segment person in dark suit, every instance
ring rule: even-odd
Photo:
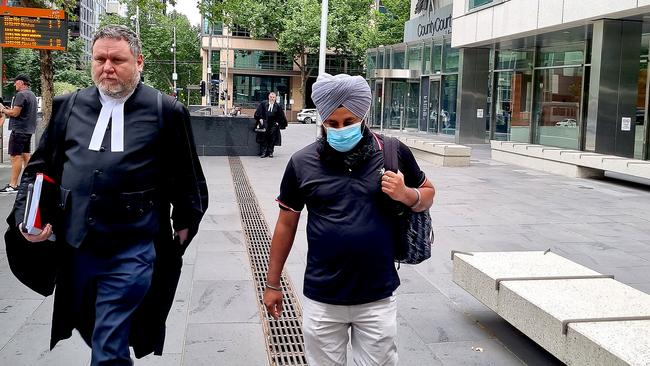
[[[56,289],[50,347],[69,336],[75,327],[92,350],[91,365],[132,365],[128,346],[133,346],[137,358],[149,353],[162,354],[165,320],[171,306],[179,278],[183,252],[198,230],[199,223],[207,208],[207,187],[195,147],[187,109],[175,99],[140,83],[140,77],[144,64],[140,41],[134,32],[123,26],[109,25],[95,33],[92,46],[92,77],[95,85],[54,99],[51,119],[37,149],[24,172],[12,214],[8,220],[11,230],[22,225],[28,184],[32,183],[37,172],[46,174],[59,184],[60,192],[56,214],[39,235],[21,233],[25,240],[39,243],[38,247],[54,250],[56,254],[55,277]],[[8,232],[5,237],[8,249],[22,238]],[[45,295],[52,292],[54,283],[36,288]],[[53,238],[56,233],[56,243],[44,242]],[[22,274],[11,266],[21,281]],[[49,272],[41,282],[53,277]],[[8,254],[9,263],[17,261]]]
[[[268,157],[273,158],[274,146],[281,146],[281,136],[280,129],[286,128],[287,124],[287,120],[283,110],[276,102],[276,94],[272,91],[268,97],[268,101],[261,102],[256,110],[254,117],[256,121],[266,128],[261,148],[260,156],[261,158]]]

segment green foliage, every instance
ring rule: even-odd
[[[410,14],[410,0],[382,0],[382,4],[387,12],[381,13],[377,10],[373,10],[371,17],[371,22],[375,26],[368,27],[362,36],[361,42],[364,48],[374,48],[380,45],[389,45],[403,42],[404,23],[409,20]]]
[[[31,78],[32,82],[31,88],[38,95],[40,91],[40,70],[38,53],[31,49],[3,48],[3,57],[4,67],[3,78],[6,78],[7,83],[3,85],[3,95],[7,101],[7,96],[11,96],[15,94],[15,88],[9,80],[19,74],[26,74]]]
[[[72,84],[65,82],[59,82],[55,81],[54,84],[54,96],[57,96],[73,92],[78,89],[78,87]]]
[[[185,88],[188,85],[198,85],[202,77],[201,73],[199,29],[191,25],[186,16],[174,11],[166,15],[162,13],[162,8],[155,6],[147,6],[145,1],[140,1],[141,5],[140,12],[140,36],[145,64],[143,75],[145,83],[165,93],[173,93],[173,54],[172,50],[173,38],[173,28],[176,27],[176,52],[177,66],[176,71],[178,75],[177,87],[184,89],[177,95],[180,101],[187,103],[187,96]],[[120,24],[135,29],[135,25],[130,21],[130,16],[135,14],[135,6],[130,2],[126,17],[111,15],[102,17],[100,24],[103,26],[107,24]],[[189,99],[191,104],[199,104],[200,100],[199,92],[194,92],[195,96]]]
[[[53,52],[54,72],[54,82],[61,82],[70,84],[78,88],[83,88],[91,85],[92,81],[90,74],[90,65],[82,61],[84,56],[84,41],[79,38],[68,41],[68,48],[66,52],[60,51]],[[56,85],[55,83],[55,96],[56,94]]]

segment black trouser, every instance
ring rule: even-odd
[[[262,150],[261,155],[269,156],[273,154],[275,145],[277,141],[277,136],[279,128],[278,128],[277,124],[272,123],[271,122],[272,126],[267,127],[267,132],[266,130],[264,142],[262,145]]]

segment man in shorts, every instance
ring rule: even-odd
[[[27,165],[30,157],[30,150],[31,136],[35,133],[37,117],[37,98],[30,89],[31,80],[27,75],[21,74],[14,78],[14,85],[17,91],[12,108],[6,108],[0,105],[0,113],[7,117],[10,117],[9,129],[11,133],[8,146],[8,152],[11,158],[11,165],[12,165],[10,182],[4,188],[0,189],[0,193],[17,193],[18,179],[23,167]]]

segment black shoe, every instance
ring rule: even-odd
[[[268,155],[269,158],[273,158],[273,154],[272,153]]]
[[[263,158],[267,157],[267,155],[261,155],[258,157]]]
[[[8,184],[4,187],[5,188],[0,189],[0,193],[17,193],[18,191],[17,187],[14,187]]]

